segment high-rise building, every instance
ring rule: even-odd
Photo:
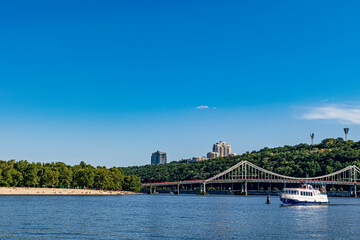
[[[160,150],[157,151],[153,153],[152,154],[151,158],[151,162],[152,166],[154,164],[166,164],[167,162],[167,153],[163,152]]]
[[[221,141],[213,145],[213,152],[217,152],[219,155],[219,157],[226,157],[230,155],[231,153],[231,145],[223,141]]]
[[[208,152],[207,155],[208,160],[209,159],[213,159],[219,157],[219,153],[217,152]]]

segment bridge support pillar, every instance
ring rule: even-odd
[[[152,187],[151,185],[148,193],[151,194],[152,194]]]
[[[178,184],[177,187],[176,194],[179,195],[180,193],[180,184]]]
[[[355,183],[354,188],[354,197],[357,198],[357,185]]]
[[[206,183],[201,183],[200,186],[200,191],[201,193],[205,193],[206,191]]]
[[[247,181],[245,181],[245,196],[247,196]]]

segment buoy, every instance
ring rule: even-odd
[[[270,204],[271,203],[270,200],[270,195],[267,195],[267,199],[266,204]]]

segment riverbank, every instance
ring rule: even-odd
[[[51,188],[40,188],[20,187],[0,187],[0,195],[127,195],[142,194],[129,191],[120,191],[104,190],[82,189],[73,189]]]

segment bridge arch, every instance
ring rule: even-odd
[[[360,168],[354,165],[346,167],[338,171],[326,175],[314,177],[307,178],[303,178],[287,176],[283,175],[267,170],[247,161],[242,161],[224,171],[208,179],[204,180],[205,183],[217,182],[222,181],[239,181],[239,180],[256,182],[257,181],[273,181],[275,182],[292,181],[320,182],[329,183],[335,184],[341,182],[346,185],[351,184],[356,184],[360,182]]]

